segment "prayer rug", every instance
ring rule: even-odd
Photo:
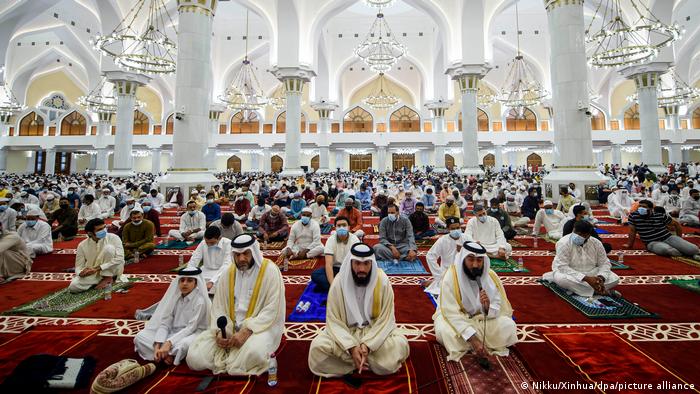
[[[500,273],[522,273],[531,272],[526,268],[519,268],[517,261],[511,258],[504,260],[495,258],[491,258],[490,261],[491,267],[495,272]]]
[[[589,385],[603,385],[603,387],[590,387],[602,392],[647,392],[654,389],[665,391],[680,391],[678,386],[674,389],[672,385],[681,385],[687,382],[677,374],[666,367],[636,346],[619,335],[611,327],[591,327],[587,328],[542,328],[538,329],[547,343],[555,349],[580,375],[586,379]],[[630,383],[652,385],[647,390],[619,386]]]
[[[634,318],[657,318],[659,316],[644,309],[632,303],[621,297],[616,298],[605,296],[597,296],[589,298],[580,296],[573,294],[555,284],[555,283],[543,280],[538,280],[541,284],[548,288],[569,304],[589,318],[627,319]]]
[[[439,299],[439,295],[436,295],[432,293],[426,292],[424,290],[424,292],[428,297],[435,308],[437,308]]]
[[[205,372],[198,372],[189,370],[184,363],[177,367],[173,367],[163,376],[147,388],[144,392],[149,394],[158,393],[189,392],[196,392],[198,387],[204,378],[211,376],[213,379],[204,392],[220,392],[238,394],[244,394],[251,393],[258,378],[256,376],[240,377],[229,376],[225,374],[215,375]]]
[[[429,248],[436,242],[437,238],[436,238],[428,237],[430,238],[418,239],[420,240],[415,240],[415,242],[418,247]]]
[[[436,342],[431,343],[432,352],[431,357],[433,357],[442,377],[442,386],[446,389],[447,393],[456,394],[496,393],[500,394],[511,393],[536,393],[540,392],[532,387],[531,383],[535,380],[527,370],[517,354],[512,351],[507,357],[489,356],[491,371],[482,369],[474,356],[467,355],[458,362],[447,361],[447,352],[444,347]],[[432,391],[424,385],[419,387],[427,392],[433,392],[438,388],[434,387]]]
[[[322,235],[326,235],[331,233],[333,227],[330,223],[327,223],[320,225],[320,231]]]
[[[294,310],[289,316],[287,320],[289,322],[325,322],[326,314],[326,305],[328,294],[323,292],[318,292],[315,283],[311,281],[309,282],[296,305]],[[306,303],[307,301],[309,304],[307,311],[300,311],[297,309],[301,303]]]
[[[261,245],[261,249],[264,250],[281,250],[286,246],[286,242],[282,241],[277,241],[275,242],[270,242],[264,243],[264,241]]]
[[[616,260],[609,259],[609,261],[611,265],[611,269],[614,270],[624,270],[631,269],[631,267],[627,265]]]
[[[355,390],[349,386],[340,378],[325,378],[314,376],[309,392],[318,394],[333,393],[347,393],[368,394],[372,393],[391,394],[401,394],[418,393],[416,374],[412,362],[409,358],[395,374],[383,376],[375,375],[371,371],[360,374],[355,373],[352,376],[361,380],[361,387]]]
[[[164,242],[156,245],[156,249],[176,249],[174,250],[186,249],[190,247],[196,247],[202,240],[197,240],[190,244],[184,241],[173,240],[169,242]]]
[[[670,279],[666,281],[666,282],[685,289],[696,292],[696,293],[700,293],[700,282],[696,279]]]
[[[2,313],[4,315],[19,315],[34,316],[57,317],[65,317],[104,298],[104,291],[93,288],[80,293],[70,293],[67,287],[63,289],[9,310]],[[133,282],[113,282],[112,292],[127,289],[132,286]]]
[[[596,233],[599,234],[610,234],[610,232],[604,229],[600,228],[595,228]]]
[[[679,261],[692,266],[696,267],[700,267],[700,262],[695,260],[694,259],[680,256],[676,257],[670,257],[674,260]]]
[[[529,246],[527,245],[522,243],[513,239],[512,239],[507,242],[514,248],[526,248]]]
[[[544,240],[547,242],[554,244],[559,240],[556,240],[551,238],[546,234],[542,234],[544,235],[539,235],[539,238]]]
[[[445,234],[449,233],[449,230],[446,228],[441,227],[436,224],[433,224],[432,226],[434,230],[435,230],[437,234]]]
[[[401,260],[396,263],[392,261],[388,261],[380,260],[377,261],[378,266],[388,275],[407,275],[426,274],[428,273],[418,258],[412,262]]]
[[[288,269],[293,270],[306,270],[315,268],[318,261],[318,258],[307,258],[309,259],[289,260],[288,263]],[[283,261],[277,265],[282,269]],[[274,258],[273,261],[277,261]]]

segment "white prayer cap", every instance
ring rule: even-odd
[[[54,194],[51,194],[47,195],[46,199],[49,201],[51,201],[55,199],[55,195]]]
[[[104,192],[110,192],[112,191],[108,188],[106,187],[101,190]]]
[[[553,204],[551,200],[546,200],[545,202],[544,200],[543,206],[553,206]]]
[[[29,216],[41,216],[42,212],[40,209],[36,208],[30,208],[27,213],[26,215]]]
[[[312,210],[308,207],[304,207],[306,208],[303,208],[301,212],[304,213],[312,213]]]
[[[136,207],[130,211],[130,215],[131,214],[135,212],[143,213],[143,212],[142,208],[138,207]]]
[[[135,201],[135,198],[131,196],[128,196],[126,199],[127,203],[129,201]]]

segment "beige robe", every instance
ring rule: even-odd
[[[30,253],[25,243],[16,232],[9,232],[3,231],[0,237],[0,277],[7,279],[14,276],[23,275],[29,272],[33,261],[30,257]]]
[[[388,278],[382,270],[378,269],[379,279],[374,289],[367,289],[366,297],[370,296],[370,290],[374,294],[371,323],[363,328],[349,327],[347,323],[345,303],[341,281],[334,280],[330,289],[327,304],[326,326],[312,342],[310,348],[308,357],[309,367],[314,374],[324,377],[336,377],[351,373],[355,368],[350,350],[354,347],[364,343],[370,351],[367,361],[370,370],[378,375],[386,375],[394,373],[398,370],[409,355],[409,347],[407,339],[397,330],[394,313],[394,294]]]
[[[216,285],[210,320],[210,328],[200,334],[190,346],[187,356],[187,365],[194,370],[210,370],[215,374],[226,373],[230,375],[259,375],[267,371],[270,354],[276,351],[279,346],[284,329],[285,311],[285,291],[281,273],[276,264],[268,259],[264,259],[255,278],[245,320],[236,323],[233,296],[236,281],[241,280],[241,274],[237,269],[235,263],[231,263],[227,271],[223,273]],[[226,316],[228,321],[226,329],[228,339],[234,334],[234,327],[246,328],[254,332],[240,348],[222,349],[215,343],[218,331],[217,320],[220,316]],[[236,298],[242,295],[235,294]]]
[[[76,253],[75,275],[71,281],[68,290],[74,293],[85,291],[96,285],[105,277],[116,277],[118,281],[128,281],[123,272],[125,263],[123,246],[121,240],[117,235],[109,233],[106,237],[96,242],[89,238],[82,241],[78,246]],[[78,274],[86,268],[96,268],[100,267],[101,271],[90,276],[80,277]]]
[[[485,334],[487,348],[491,353],[504,356],[508,354],[507,347],[517,343],[516,330],[516,325],[512,318],[512,308],[507,298],[502,284],[495,272],[489,270],[490,277],[494,281],[501,296],[499,312],[497,316],[488,318],[486,324],[486,334],[484,330],[484,314],[478,314],[470,317],[465,311],[462,302],[461,292],[457,277],[457,270],[460,265],[451,265],[442,280],[438,309],[433,316],[436,339],[447,349],[449,361],[459,361],[473,346],[463,337],[473,331],[482,342]]]

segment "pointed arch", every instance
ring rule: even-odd
[[[591,106],[591,130],[607,130],[607,121],[605,113],[601,110],[595,106]]]
[[[484,167],[495,167],[495,155],[491,153],[490,153],[486,155],[485,155],[482,161]]]
[[[60,123],[60,135],[64,136],[87,135],[87,121],[85,116],[74,110],[63,117]]]
[[[485,132],[489,132],[489,123],[490,121],[487,112],[480,108],[477,108],[478,131]],[[460,111],[458,115],[458,130],[461,131],[462,129],[462,112]]]
[[[624,130],[640,130],[639,105],[635,103],[625,110],[623,115],[624,123]]]
[[[174,113],[172,113],[166,119],[165,135],[172,135],[174,130]]]
[[[149,135],[149,129],[150,121],[148,116],[139,110],[134,110],[133,135]]]
[[[45,123],[44,118],[35,111],[31,111],[22,117],[19,123],[19,136],[43,136]]]
[[[251,112],[247,118],[241,110],[232,116],[230,122],[230,126],[231,134],[258,134],[260,127],[260,121],[257,112]]]
[[[276,134],[282,134],[286,132],[286,111],[283,111],[277,116],[276,121]],[[306,130],[306,117],[303,111],[301,114],[300,132],[305,134]]]
[[[506,131],[537,131],[537,118],[535,114],[532,110],[528,108],[524,108],[521,114],[517,109],[510,109],[507,114],[506,119]]]
[[[692,113],[692,118],[691,116],[692,122],[692,128],[695,129],[700,129],[700,107],[697,107]]]
[[[275,155],[271,157],[271,170],[273,173],[277,173],[281,172],[284,166],[284,160],[279,155]]]
[[[526,160],[527,164],[527,168],[531,169],[533,171],[539,171],[539,168],[541,168],[543,163],[542,164],[542,159],[540,155],[536,153],[531,153],[533,154],[528,155]]]
[[[445,166],[448,170],[453,171],[455,167],[455,159],[453,156],[449,154],[445,154]]]
[[[320,156],[318,155],[314,155],[316,156],[313,156],[310,162],[310,167],[315,171],[319,169],[320,165]]]
[[[346,112],[343,118],[343,133],[352,133],[373,132],[373,117],[370,112],[359,106],[357,106]]]
[[[405,105],[390,114],[390,132],[421,132],[421,121],[419,113]]]
[[[241,158],[235,155],[232,156],[227,159],[227,170],[234,172],[240,173],[242,164]]]

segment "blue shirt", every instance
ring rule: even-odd
[[[306,202],[302,199],[296,200],[297,199],[292,199],[290,206],[290,210],[292,215],[296,218],[300,216],[302,209],[306,206]]]
[[[421,201],[422,201],[425,207],[433,207],[436,201],[436,198],[434,194],[429,194],[425,193],[422,197]]]
[[[206,204],[202,207],[201,211],[205,214],[206,221],[209,222],[220,219],[221,217],[221,209],[218,203],[213,203],[211,204]]]

